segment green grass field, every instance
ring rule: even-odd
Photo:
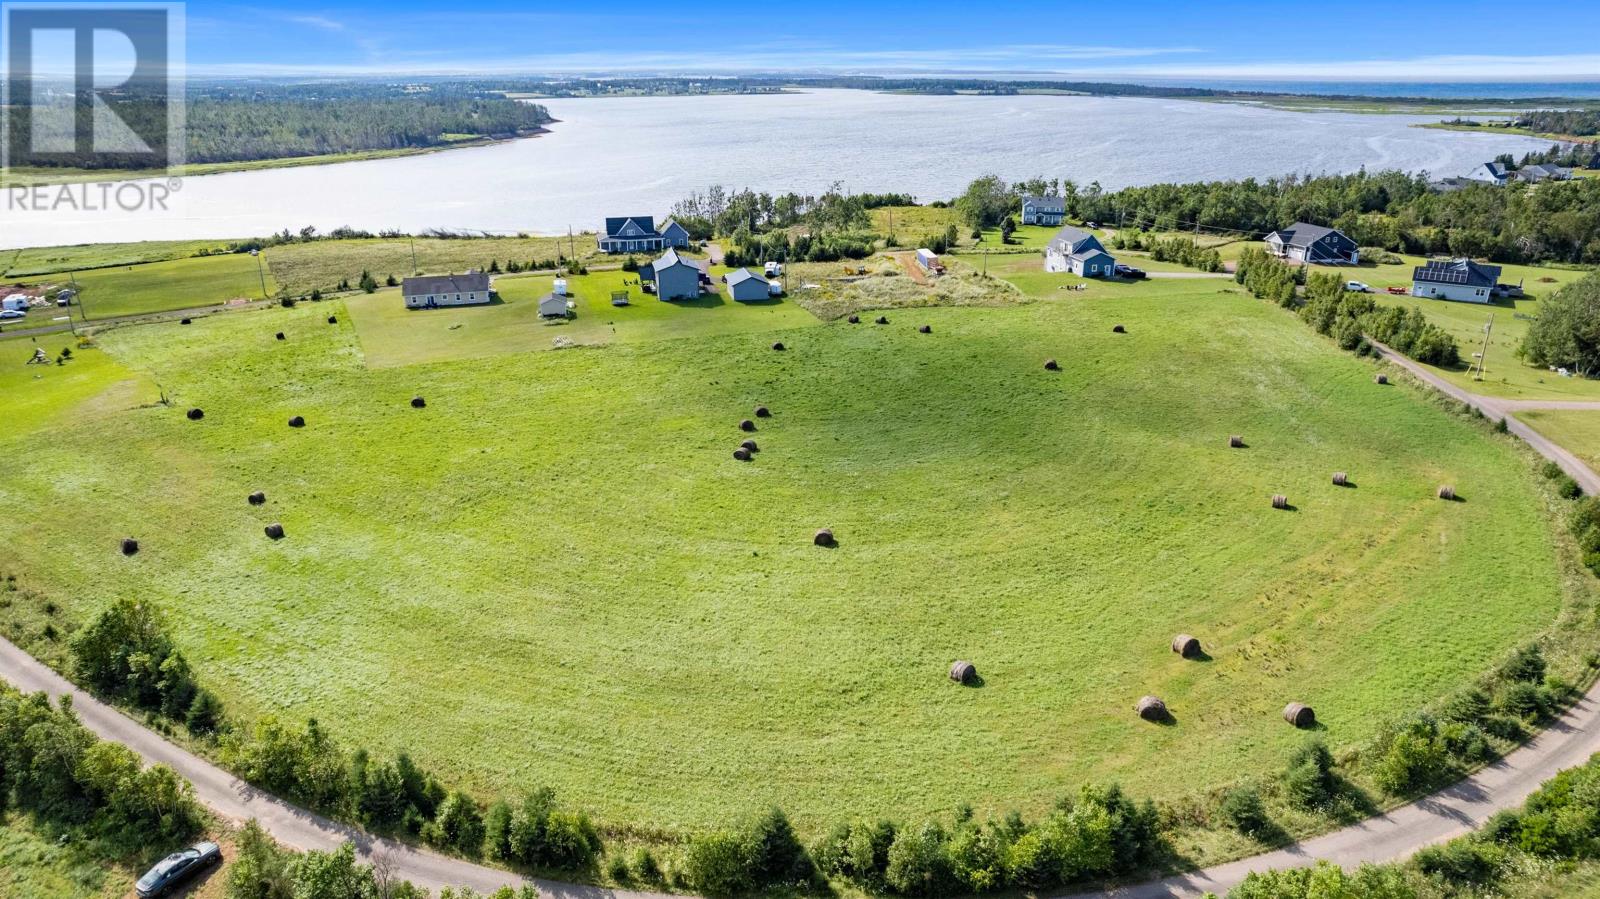
[[[1600,412],[1579,410],[1554,410],[1536,409],[1516,411],[1516,416],[1527,424],[1579,457],[1596,470],[1600,470]]]
[[[111,268],[100,268],[50,276],[49,282],[68,287],[75,282],[80,290],[80,313],[92,320],[127,315],[221,304],[237,299],[258,300],[263,298],[262,280],[264,276],[267,297],[277,290],[270,271],[258,268],[258,259],[247,254],[225,254]]]
[[[441,362],[396,365],[431,335],[371,366],[368,316],[327,302],[116,330],[41,381],[20,364],[0,370],[0,397],[38,391],[24,425],[0,434],[8,458],[50,460],[0,471],[0,518],[20,523],[0,546],[0,567],[80,623],[118,594],[166,606],[185,653],[236,714],[313,715],[342,737],[384,753],[406,747],[450,783],[485,792],[546,783],[608,823],[701,827],[778,800],[808,832],[855,813],[910,818],[971,800],[979,809],[1041,810],[1086,780],[1118,779],[1142,795],[1188,794],[1278,765],[1301,737],[1277,717],[1287,700],[1312,702],[1336,746],[1362,744],[1385,720],[1438,697],[1556,619],[1565,590],[1535,474],[1513,444],[1403,388],[1376,389],[1368,364],[1337,351],[1286,313],[1220,285],[1173,282],[1060,293],[1041,284],[1024,305],[889,312],[890,325],[832,323],[665,340],[667,323],[603,347],[520,353],[469,347]],[[729,457],[757,403],[770,406],[753,463]],[[1130,710],[1144,692],[1165,697],[1178,724],[1147,727]],[[1167,650],[1175,631],[1200,634],[1213,659],[1186,663]],[[958,688],[945,675],[953,658],[974,660],[985,684]],[[840,537],[837,550],[813,547],[812,532],[827,525]],[[1438,502],[1434,487],[1453,482],[1466,502]],[[116,541],[131,534],[144,549],[124,559]],[[1330,487],[1334,470],[1350,471],[1355,489]],[[671,315],[759,315],[729,307]],[[283,522],[287,540],[262,536],[269,521]],[[1268,507],[1282,491],[1296,511]]]
[[[230,241],[222,240],[205,241],[191,240],[187,241],[153,241],[113,244],[97,244],[12,250],[0,250],[0,277],[15,279],[94,268],[126,266],[188,258],[203,250],[222,251]]]
[[[343,279],[354,285],[363,270],[371,272],[381,284],[389,274],[399,279],[415,273],[457,273],[472,269],[488,271],[491,263],[546,261],[570,254],[577,259],[600,259],[593,234],[581,233],[570,239],[563,237],[433,238],[381,238],[295,243],[269,249],[265,255],[274,277],[291,294],[306,294],[313,289],[330,290]]]
[[[406,310],[397,289],[388,289],[346,300],[356,322],[367,364],[381,366],[468,359],[494,354],[556,348],[797,328],[820,324],[817,318],[790,300],[781,298],[755,303],[734,302],[719,279],[725,268],[712,267],[715,291],[692,301],[663,302],[640,291],[635,274],[614,270],[567,278],[577,310],[570,320],[541,321],[537,302],[552,289],[554,276],[503,276],[493,281],[500,303],[482,306],[424,310]],[[612,291],[629,290],[630,306],[612,307]]]

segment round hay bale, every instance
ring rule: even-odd
[[[741,448],[745,449],[752,453],[759,452],[759,448],[756,442],[752,439],[747,439],[741,442]]]
[[[276,332],[275,339],[281,341],[287,340],[284,332]]]
[[[755,416],[758,418],[768,418],[771,414],[767,406],[756,406],[754,412]]]
[[[786,348],[784,344],[780,341],[772,343],[772,349],[775,351],[784,351]]]
[[[741,431],[748,432],[753,432],[757,430],[755,423],[749,419],[740,420],[739,427]]]
[[[1060,367],[1058,363],[1053,357],[1045,361],[1044,365],[1044,369],[1048,371],[1059,371]]]
[[[184,318],[180,320],[180,325],[190,325],[193,321],[189,318]]]
[[[1348,481],[1347,472],[1334,472],[1332,475],[1332,485],[1342,487],[1348,485]]]
[[[1315,711],[1310,707],[1298,702],[1290,702],[1284,709],[1282,714],[1286,722],[1297,728],[1308,728],[1314,726],[1316,722]]]
[[[409,401],[412,408],[420,409],[426,407],[426,402],[424,397],[420,396],[415,396]]]
[[[304,427],[306,423],[304,418],[299,415],[295,415],[288,420],[288,426],[295,428],[299,428]]]
[[[264,528],[265,535],[274,540],[282,539],[285,535],[284,529],[282,525],[276,522],[268,525]]]
[[[187,418],[192,421],[197,421],[203,419],[204,413],[201,408],[190,408],[186,413]]]
[[[263,491],[256,491],[248,495],[247,499],[250,505],[263,505],[266,501],[266,497]]]
[[[857,324],[861,321],[859,315],[853,314],[850,314],[847,319],[848,323]]]
[[[1375,374],[1374,380],[1377,385],[1387,385],[1389,382],[1387,375],[1382,373]]]
[[[331,325],[337,324],[337,316],[330,315],[327,319],[327,323]]]
[[[964,685],[973,682],[977,676],[976,668],[971,662],[964,660],[956,660],[950,667],[949,676],[951,680]]]
[[[1169,714],[1165,703],[1157,697],[1150,695],[1146,695],[1137,702],[1134,708],[1139,717],[1147,721],[1163,721],[1167,719]]]
[[[1243,448],[1245,445],[1244,440],[1241,435],[1231,435],[1228,439],[1228,446],[1231,448]]]
[[[1456,494],[1452,485],[1439,485],[1437,492],[1438,498],[1444,500],[1451,501],[1456,499]]]
[[[1184,658],[1196,658],[1202,655],[1202,648],[1199,640],[1191,635],[1187,634],[1178,634],[1172,639],[1171,650]]]
[[[742,446],[733,451],[733,458],[739,461],[750,461],[752,457],[751,451]]]
[[[1284,495],[1276,494],[1272,498],[1272,506],[1274,509],[1285,510],[1289,508],[1288,498]]]
[[[139,550],[139,543],[135,538],[127,537],[120,540],[120,549],[123,555],[128,556],[136,554]]]
[[[824,547],[831,547],[835,545],[836,541],[833,532],[828,528],[818,529],[814,536],[814,545]]]
[[[884,316],[879,316],[875,321],[876,324],[881,325],[887,325],[890,321]]]
[[[1126,333],[1126,329],[1124,325],[1118,324],[1119,325],[1114,325],[1112,330],[1114,334],[1115,333],[1121,334]]]
[[[931,326],[924,324],[918,328],[918,332],[925,334],[931,333]]]

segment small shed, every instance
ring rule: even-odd
[[[546,319],[571,317],[566,294],[553,292],[540,299],[539,304],[539,317]]]
[[[771,294],[771,283],[763,276],[752,272],[747,268],[741,268],[725,276],[731,298],[740,302],[756,302],[768,299]]]

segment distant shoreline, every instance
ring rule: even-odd
[[[560,121],[553,119],[538,127],[509,136],[492,137],[484,136],[427,147],[364,150],[344,153],[184,165],[176,171],[110,170],[67,168],[14,168],[0,178],[0,189],[15,186],[51,185],[113,181],[136,181],[163,178],[186,178],[238,172],[326,165],[416,156],[466,148],[490,146],[543,136],[551,131],[547,126]]]

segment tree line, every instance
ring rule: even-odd
[[[334,89],[325,87],[275,88],[256,86],[248,89],[220,87],[191,93],[186,104],[185,158],[188,163],[225,163],[380,150],[416,149],[444,146],[464,137],[509,137],[534,131],[552,119],[544,106],[511,100],[501,95],[460,90]],[[122,153],[42,154],[33,152],[33,129],[52,129],[54,137],[70,139],[69,124],[56,117],[35,118],[27,105],[10,109],[12,165],[27,166],[124,169],[151,167],[145,156]],[[168,102],[138,91],[104,98],[111,109],[143,135],[155,135],[149,143],[164,157]]]

